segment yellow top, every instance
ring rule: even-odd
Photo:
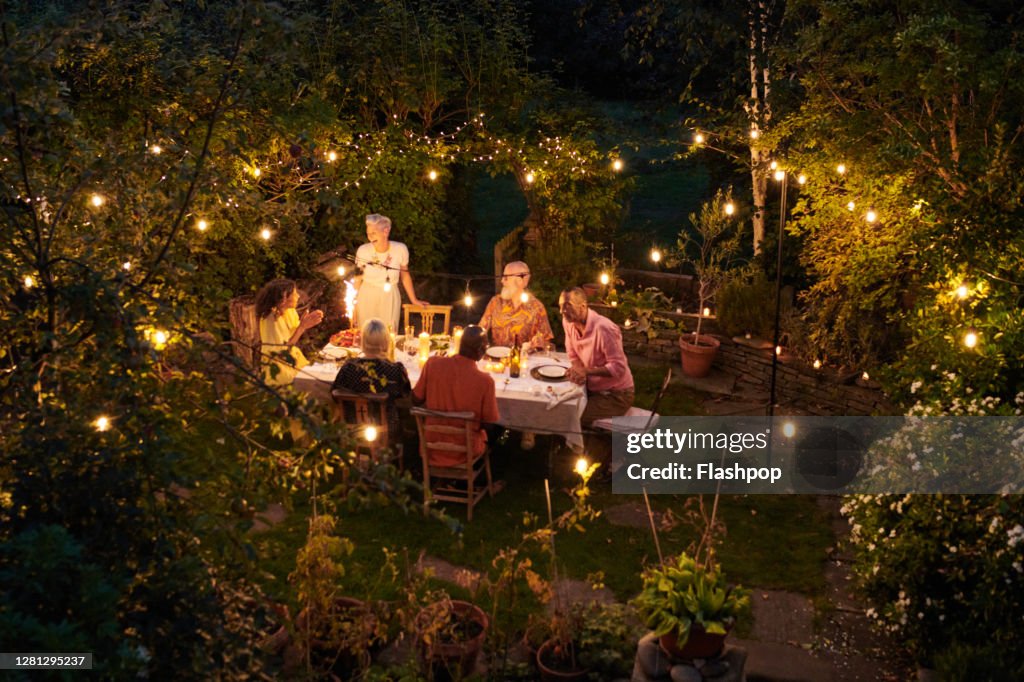
[[[272,313],[260,320],[260,332],[263,361],[263,378],[268,385],[279,386],[291,384],[298,370],[308,365],[308,361],[298,347],[287,343],[299,325],[298,312],[293,308],[289,308],[280,316]]]

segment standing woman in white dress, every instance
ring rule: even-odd
[[[408,270],[409,252],[405,244],[389,240],[391,219],[378,214],[366,215],[366,228],[368,243],[359,247],[356,253],[355,264],[364,272],[359,286],[355,314],[356,326],[372,318],[381,319],[394,330],[398,329],[401,306],[401,298],[398,286],[399,279],[413,305],[428,305],[427,301],[417,298],[411,276]]]

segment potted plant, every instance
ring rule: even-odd
[[[486,614],[477,606],[469,602],[453,599],[445,592],[433,592],[428,603],[418,613],[414,619],[419,651],[428,677],[432,679],[446,675],[458,680],[473,673],[488,629],[489,620]]]
[[[536,651],[536,663],[543,682],[565,682],[571,680],[598,679],[612,679],[629,677],[632,670],[636,639],[641,635],[635,612],[627,605],[592,602],[588,604],[575,603],[568,614],[554,613],[545,624],[550,635]]]
[[[726,191],[719,190],[713,199],[703,204],[699,214],[693,213],[688,216],[694,231],[684,230],[680,232],[676,249],[667,259],[667,264],[688,263],[693,267],[697,284],[698,315],[695,333],[681,335],[679,342],[683,372],[689,376],[702,377],[708,374],[720,344],[717,339],[709,335],[701,336],[701,329],[705,310],[714,300],[721,287],[730,277],[730,267],[741,250],[740,235],[733,220],[726,215],[723,207],[731,201],[731,189]]]
[[[728,585],[718,566],[700,564],[684,552],[673,562],[645,570],[643,577],[643,589],[634,604],[645,622],[660,639],[661,646],[670,656],[679,659],[710,658],[721,652],[727,635],[741,613],[749,607],[749,593],[745,589]]]

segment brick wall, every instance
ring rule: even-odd
[[[800,360],[784,353],[777,364],[776,398],[779,403],[792,404],[817,415],[841,415],[897,414],[886,395],[873,382],[860,380],[860,372],[843,373],[828,368],[816,369]],[[770,390],[772,359],[772,349],[757,349],[736,343],[727,337],[716,335],[721,345],[713,367],[736,378],[736,388],[765,392]],[[622,329],[624,347],[627,353],[667,362],[680,363],[677,333],[664,332],[650,341],[647,336],[630,329]]]

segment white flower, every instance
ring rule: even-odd
[[[911,394],[915,394],[919,388],[923,385],[923,381],[918,380],[911,383],[910,390]]]

